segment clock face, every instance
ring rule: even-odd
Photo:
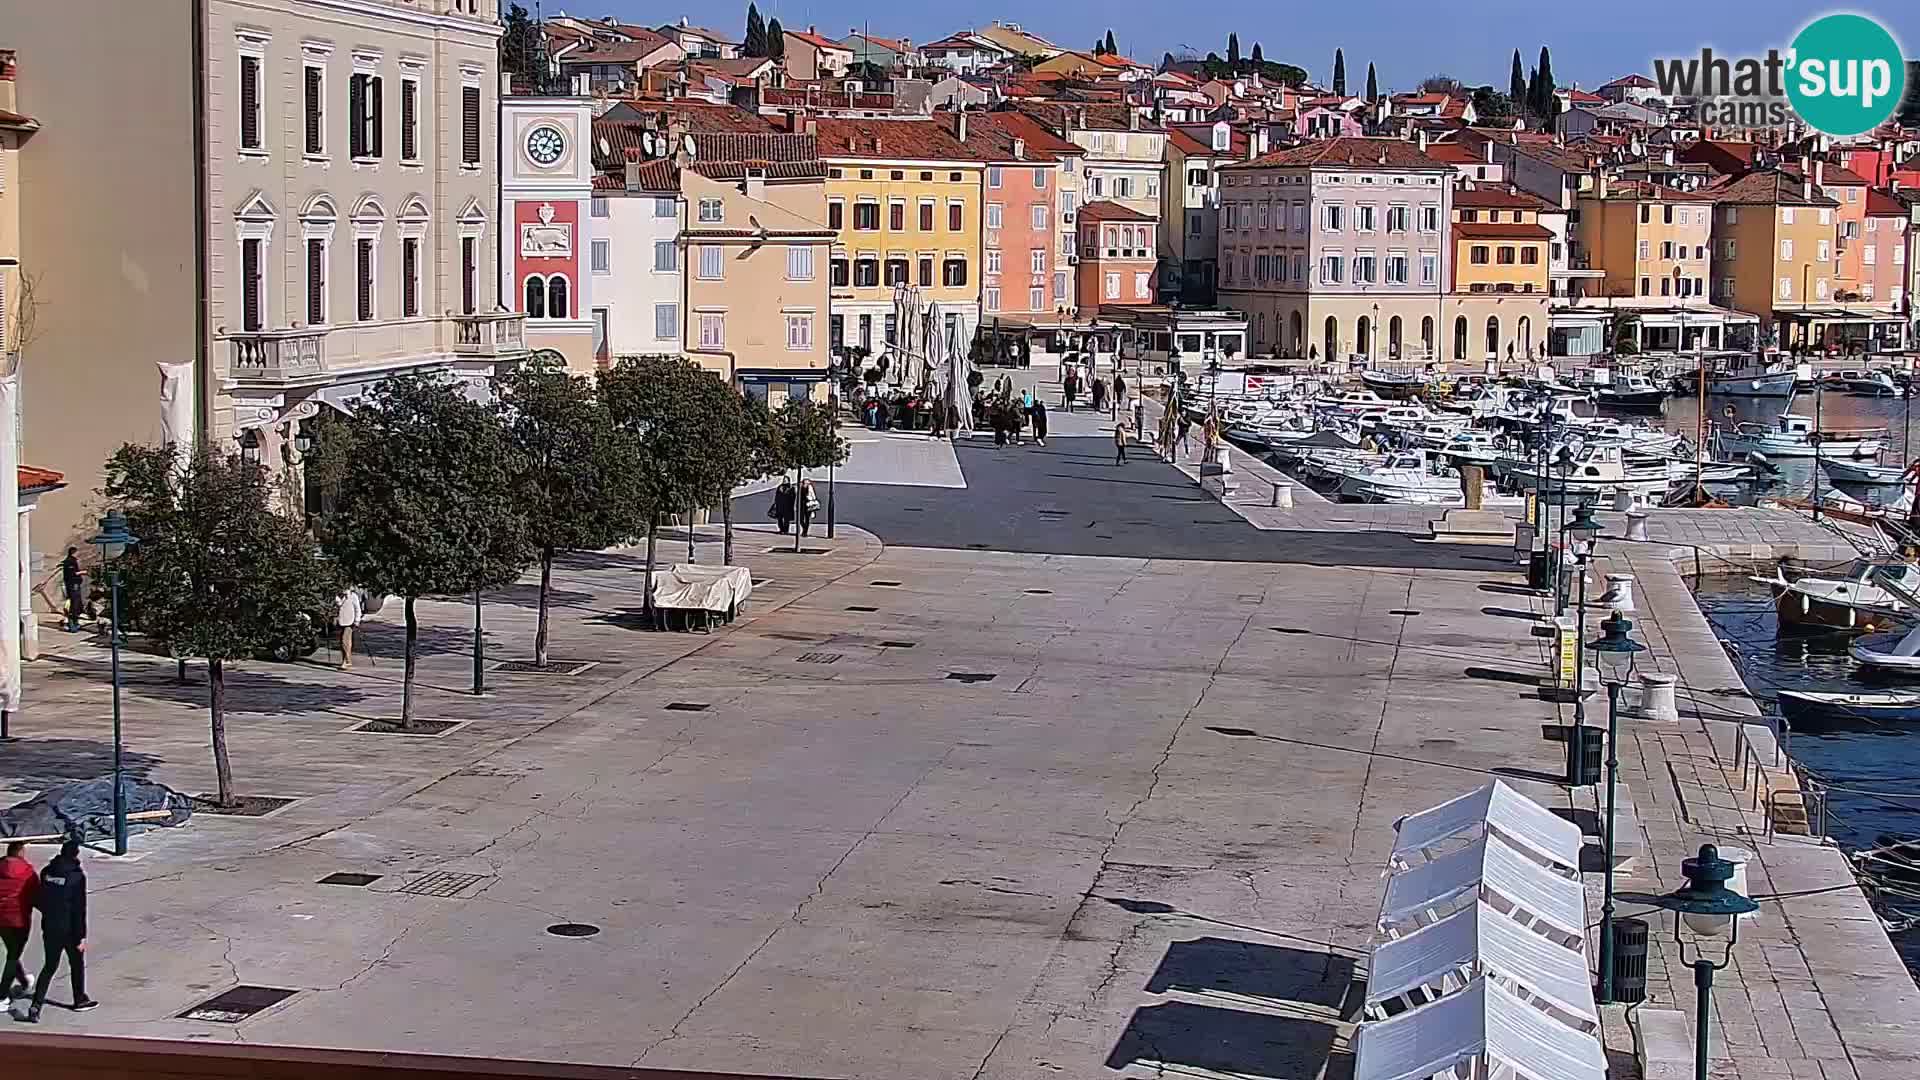
[[[528,135],[526,144],[527,152],[532,161],[543,166],[549,166],[558,161],[564,152],[565,144],[564,138],[559,130],[551,126],[541,126],[536,128]]]

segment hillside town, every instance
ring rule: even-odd
[[[0,1074],[203,1080],[808,1080],[1257,1077],[1285,1080],[1909,1080],[1920,1073],[1920,737],[1920,427],[1920,66],[1869,13],[1823,14],[1799,29],[1792,64],[1827,81],[1733,90],[1782,58],[1686,58],[1562,82],[1581,37],[1499,42],[1499,70],[1392,70],[1366,53],[1434,13],[1302,56],[1281,9],[1199,50],[1039,11],[984,19],[872,7],[856,26],[782,23],[791,10],[543,0],[0,0],[0,504],[0,1006]]]

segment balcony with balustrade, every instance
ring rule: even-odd
[[[525,342],[525,314],[501,310],[482,314],[458,314],[451,316],[455,329],[453,351],[456,356],[485,359],[520,359],[528,352]]]
[[[325,382],[331,377],[327,357],[328,327],[303,327],[228,334],[230,353],[229,377],[238,383],[268,386],[287,386]]]

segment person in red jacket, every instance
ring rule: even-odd
[[[20,961],[29,938],[38,885],[38,873],[24,855],[26,844],[23,840],[8,843],[5,857],[0,859],[0,942],[4,943],[5,961],[0,970],[0,995],[9,999],[27,994],[29,981]]]

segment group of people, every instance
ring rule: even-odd
[[[1078,363],[1068,363],[1063,366],[1061,378],[1063,406],[1071,414],[1084,392],[1093,411],[1117,411],[1125,406],[1126,383],[1123,375],[1116,371],[1111,386],[1105,379],[1093,374],[1083,374]]]
[[[996,446],[1019,445],[1030,424],[1035,445],[1045,446],[1048,427],[1046,406],[1043,400],[1030,389],[1021,389],[1016,394],[1011,376],[1003,375],[996,379],[984,403],[985,419],[994,432]]]
[[[791,480],[784,477],[774,492],[768,515],[777,523],[780,534],[786,534],[796,523],[801,536],[809,535],[814,516],[821,507],[811,479],[802,477],[797,485]]]
[[[37,872],[25,855],[25,841],[11,841],[0,863],[0,942],[4,942],[4,967],[0,967],[0,990],[10,1006],[31,994],[28,1012],[13,1012],[17,1021],[37,1023],[51,983],[63,958],[69,966],[75,1011],[85,1011],[99,1005],[85,993],[84,958],[87,937],[86,880],[78,858],[79,842],[69,838],[55,857]],[[30,979],[22,963],[36,912],[40,917],[44,958],[37,979]]]

